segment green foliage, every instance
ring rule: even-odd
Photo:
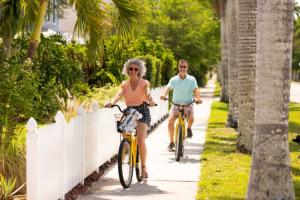
[[[38,120],[45,121],[45,119],[50,119],[54,117],[55,113],[58,109],[58,103],[55,95],[60,92],[65,90],[65,88],[73,89],[74,85],[78,84],[82,81],[83,73],[81,69],[82,65],[81,63],[84,59],[85,55],[80,47],[72,44],[70,46],[66,45],[66,41],[64,40],[63,36],[57,34],[48,38],[42,37],[38,50],[36,59],[34,61],[32,68],[37,75],[37,88],[38,92],[36,95],[36,100],[35,113],[34,117]]]
[[[156,82],[156,75],[157,71],[156,66],[157,58],[154,58],[156,57],[149,55],[145,55],[147,56],[139,56],[138,58],[145,61],[146,69],[147,69],[146,74],[144,78],[150,82],[151,87],[155,87],[154,86]]]
[[[214,95],[213,96],[217,98],[220,97],[221,92],[221,88],[220,83],[216,81],[215,83],[216,87],[214,93]]]
[[[153,87],[157,87],[161,86],[161,73],[162,63],[160,59],[157,59],[155,65],[156,71],[155,78],[155,82]]]
[[[81,81],[82,73],[81,67],[80,58],[84,56],[77,53],[73,46],[69,47],[63,44],[66,42],[61,38],[57,37],[60,35],[55,35],[48,38],[42,37],[41,43],[38,50],[38,54],[33,70],[39,72],[39,76],[42,84],[49,82],[52,80],[54,80],[56,84],[60,84],[66,88],[71,88],[76,83]],[[79,59],[76,58],[78,54],[80,55]]]
[[[85,104],[83,105],[90,105],[92,100],[96,100],[99,104],[100,106],[104,106],[104,104],[112,99],[115,95],[119,89],[119,87],[111,85],[108,84],[108,85],[102,87],[96,88],[96,87],[91,90],[87,95],[83,96],[82,96],[78,99]]]
[[[12,194],[16,184],[16,179],[8,178],[10,179],[5,179],[2,175],[1,173],[0,175],[0,199],[3,200],[8,199]]]
[[[140,58],[146,62],[147,73],[145,78],[150,81],[152,87],[160,86],[161,82],[161,77],[164,77],[161,73],[163,70],[162,64],[163,64],[165,58],[167,58],[168,62],[174,62],[174,58],[172,52],[168,49],[164,48],[161,42],[157,41],[155,42],[144,37],[140,37],[135,40],[133,40],[121,49],[120,49],[114,45],[115,40],[112,36],[111,40],[107,41],[106,50],[106,56],[104,62],[104,69],[111,72],[117,80],[121,80],[124,78],[121,74],[121,72],[123,65],[128,59],[136,57]],[[167,73],[171,73],[173,76],[173,69]]]
[[[0,71],[1,76],[0,81],[0,171],[3,176],[8,177],[16,177],[16,187],[18,187],[25,182],[25,147],[24,126],[19,125],[25,123],[30,116],[34,116],[35,110],[35,104],[37,85],[37,75],[31,71],[32,61],[23,61],[27,51],[22,48],[23,40],[16,40],[12,47],[11,58],[5,61],[0,61],[1,66]],[[5,186],[5,190],[7,193],[7,187]]]
[[[163,0],[161,1],[149,0],[148,6],[152,9],[152,15],[147,18],[145,34],[152,39],[161,41],[165,47],[169,48],[174,54],[176,60],[185,59],[189,62],[191,71],[196,74],[193,74],[200,83],[201,86],[205,81],[205,73],[213,67],[218,61],[220,57],[219,40],[219,22],[215,18],[210,4],[203,1],[183,0]]]
[[[33,116],[35,91],[36,89],[35,76],[29,69],[30,62],[23,65],[22,60],[18,59],[16,60],[9,60],[9,63],[4,63],[0,69],[1,78],[0,81],[0,120],[0,145],[5,136],[7,138],[13,137],[14,131],[18,123],[22,122],[27,119],[28,116]]]
[[[176,64],[175,60],[174,59],[172,54],[166,54],[163,60],[163,61],[161,69],[161,84],[163,85],[167,85],[171,77],[175,74]]]
[[[207,81],[206,74],[208,71],[207,67],[203,64],[198,65],[200,66],[189,66],[189,73],[195,77],[197,81],[199,87],[204,87]]]

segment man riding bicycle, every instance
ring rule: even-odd
[[[194,104],[190,104],[193,100],[193,94],[195,97],[197,105],[200,102],[200,92],[198,88],[197,82],[195,78],[187,73],[188,69],[188,62],[185,60],[180,60],[178,66],[179,74],[171,78],[163,94],[160,98],[163,100],[165,100],[170,91],[173,90],[173,100],[172,100],[175,104],[184,105],[191,105],[185,107],[185,114],[188,120],[187,131],[187,137],[192,137],[193,135],[191,128],[194,121],[194,114],[193,105]],[[175,146],[174,141],[174,124],[179,112],[178,106],[172,105],[169,115],[168,124],[168,128],[170,143],[168,147],[169,151],[174,151]]]

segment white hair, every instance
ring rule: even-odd
[[[128,76],[129,67],[133,64],[137,65],[138,67],[138,74],[140,77],[144,77],[146,73],[146,71],[145,62],[140,59],[134,58],[127,60],[123,66],[122,73],[124,75]]]

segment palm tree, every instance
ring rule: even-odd
[[[221,89],[220,101],[228,103],[229,99],[228,94],[228,52],[227,35],[226,17],[228,14],[227,10],[226,12],[227,6],[227,0],[211,0],[211,2],[216,14],[220,20],[221,34],[221,62],[218,67],[218,81],[220,82],[222,91]]]
[[[222,86],[220,102],[228,102],[228,77],[228,50],[226,25],[226,18],[227,14],[226,12],[227,4],[227,0],[219,0],[220,15],[221,27],[221,62],[220,66],[221,70],[221,84]]]
[[[252,163],[249,183],[248,188],[247,199],[251,200],[258,199],[295,199],[290,164],[290,155],[288,141],[288,120],[290,80],[290,75],[292,56],[293,26],[293,0],[273,0],[271,1],[257,1],[257,38],[256,67],[255,122],[255,131],[252,155]]]
[[[255,103],[254,99],[255,89],[255,73],[256,41],[256,24],[257,4],[257,0],[239,0],[239,29],[238,52],[238,73],[239,99],[239,103],[238,108],[243,111],[239,113],[238,121],[239,127],[239,134],[237,140],[237,147],[240,152],[251,152],[252,150],[253,139],[254,131],[254,107]]]
[[[70,6],[74,6],[77,11],[77,15],[76,32],[85,37],[88,41],[89,52],[94,56],[98,56],[102,49],[103,38],[107,32],[107,30],[113,25],[109,17],[109,13],[111,9],[109,9],[110,5],[102,0],[69,0]],[[10,2],[14,4],[21,2],[23,10],[20,13],[24,14],[18,16],[9,12],[11,18],[2,18],[2,21],[7,21],[8,26],[19,28],[19,26],[12,25],[10,19],[15,20],[19,25],[24,19],[23,23],[29,25],[34,21],[35,23],[30,40],[28,52],[28,57],[33,59],[40,40],[40,36],[44,22],[47,8],[48,6],[48,0],[3,0],[0,2]],[[128,0],[112,0],[118,11],[117,16],[117,33],[122,37],[128,37],[131,33],[134,27],[138,13],[136,6],[137,2]],[[16,31],[10,33],[9,37],[12,38]],[[6,7],[11,9],[14,6]],[[4,10],[1,5],[0,10]]]
[[[227,1],[227,11],[226,22],[227,32],[228,54],[228,86],[229,106],[229,110],[227,122],[227,126],[234,128],[237,128],[238,110],[238,75],[237,56],[237,52],[238,30],[238,1],[236,0],[229,0],[231,1]]]
[[[3,45],[2,49],[3,53],[3,60],[7,59],[9,57],[11,49],[11,45],[13,36],[15,35],[20,26],[20,22],[22,17],[21,1],[19,0],[4,0],[0,1],[0,25],[1,33],[3,40]]]

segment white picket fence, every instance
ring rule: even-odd
[[[36,121],[32,118],[28,121],[27,126],[26,156],[27,200],[53,200],[64,199],[65,194],[78,184],[83,183],[85,178],[93,172],[98,170],[98,168],[116,154],[119,147],[120,137],[116,130],[116,126],[114,114],[119,112],[116,108],[112,109],[103,108],[99,109],[97,104],[92,104],[92,112],[85,112],[82,107],[78,109],[78,115],[69,122],[66,122],[63,114],[59,111],[55,118],[55,123],[39,128],[38,127]],[[155,126],[168,112],[168,103],[160,100],[159,97],[162,91],[162,87],[151,90],[152,96],[159,106],[150,108],[152,121],[150,126]]]

